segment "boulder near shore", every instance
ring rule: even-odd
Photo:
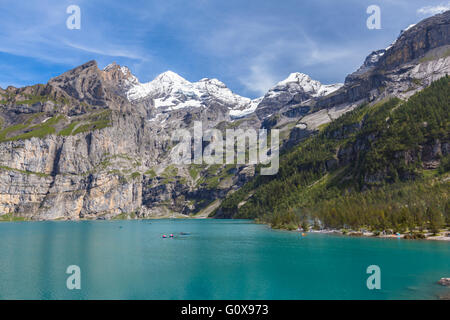
[[[441,278],[438,282],[440,285],[445,286],[450,286],[450,278]]]

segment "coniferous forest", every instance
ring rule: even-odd
[[[449,126],[450,78],[446,76],[404,102],[396,98],[372,104],[361,105],[351,112],[332,122],[315,135],[282,153],[280,159],[280,170],[276,176],[258,176],[225,200],[213,214],[217,217],[250,218],[277,228],[296,229],[300,227],[307,229],[311,227],[316,229],[333,228],[358,230],[365,229],[378,233],[383,231],[420,234],[424,229],[435,234],[450,224],[450,208],[449,195],[450,187]]]

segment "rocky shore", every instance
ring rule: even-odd
[[[429,240],[446,241],[450,241],[450,230],[442,231],[438,236],[428,232],[418,233],[403,233],[405,234],[383,233],[378,234],[375,232],[367,231],[363,231],[331,229],[324,229],[322,230],[309,230],[310,234],[311,233],[336,234],[348,236],[359,237],[372,237],[388,239],[394,239],[417,240]]]

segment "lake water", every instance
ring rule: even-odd
[[[266,226],[240,220],[152,220],[148,221],[109,221],[0,223],[0,299],[435,299],[438,295],[450,293],[448,289],[435,283],[442,277],[450,277],[450,244],[446,242],[357,238],[309,233],[305,238],[298,233],[271,230]],[[66,267],[77,264],[81,269],[81,290],[68,290],[66,286]],[[370,265],[378,265],[381,269],[381,290],[368,290],[366,269]],[[176,237],[163,239],[162,234],[172,234]]]

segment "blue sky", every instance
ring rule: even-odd
[[[161,72],[171,70],[193,82],[205,77],[217,78],[225,83],[236,93],[250,97],[260,96],[269,88],[293,72],[303,72],[324,83],[343,82],[346,75],[357,69],[371,51],[386,47],[396,39],[402,29],[434,13],[437,6],[450,8],[450,0],[265,0],[129,0],[125,1],[101,0],[0,0],[0,86],[4,88],[9,85],[20,86],[47,82],[50,78],[90,60],[94,59],[103,67],[114,61],[131,69],[142,82],[150,81]],[[367,7],[373,3],[381,7],[381,30],[370,30],[366,28]],[[69,30],[66,26],[67,15],[66,8],[74,4],[81,8],[81,30]]]

